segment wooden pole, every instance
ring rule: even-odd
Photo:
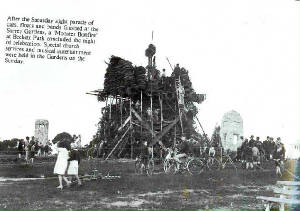
[[[151,126],[146,122],[144,122],[143,125],[154,137],[155,135],[154,131],[152,131]],[[132,112],[139,121],[142,122],[142,119],[140,115],[132,108],[132,110],[131,108]]]
[[[131,102],[131,97],[129,102],[130,104],[130,136],[131,150],[131,160],[133,157],[133,148],[132,133],[132,117],[131,119],[132,115]]]
[[[160,124],[161,122],[161,130],[162,132],[163,122],[163,111],[162,102],[162,98],[159,94],[160,109],[161,113]]]
[[[143,109],[143,100],[142,89],[141,91],[141,110],[140,108],[141,112],[141,115],[139,116],[143,117],[143,113],[142,115]],[[141,131],[140,137],[141,135],[142,136],[142,123],[143,123],[141,119],[141,129],[140,127]],[[141,138],[142,138],[142,137],[141,137]]]
[[[220,138],[219,143],[221,150],[221,159],[220,157],[221,164],[221,168],[223,164],[222,161],[222,152],[223,154],[222,149],[222,145],[221,140]]]
[[[112,101],[112,97],[108,97],[110,98],[110,107],[109,120],[111,120],[111,107]]]
[[[162,146],[163,146],[162,142],[160,140],[170,129],[174,127],[179,120],[179,117],[176,118],[176,119],[172,121],[169,125],[164,128],[163,127],[163,131],[155,136],[154,135],[154,139],[152,143],[151,142],[151,146],[155,145],[157,142]]]
[[[105,107],[106,109],[108,102],[108,98],[110,97],[106,97],[106,102]]]
[[[166,58],[173,72],[173,68],[167,56]]]
[[[107,125],[107,121],[104,126],[104,139],[106,140],[107,139],[106,134],[106,128],[108,124]],[[108,101],[108,97],[106,97],[105,111],[104,114],[105,116],[106,114],[107,105]]]
[[[181,81],[180,76],[177,80],[175,77],[175,83],[176,95],[178,107],[178,113],[180,118],[180,122],[182,135],[183,135],[183,130],[182,117],[181,119],[182,114],[181,110],[180,106],[181,107],[179,103],[180,103],[181,93],[180,95],[179,89],[181,89]],[[176,103],[175,104],[176,106]]]
[[[174,135],[174,143],[173,144],[175,149],[176,143],[176,137],[177,127],[177,123],[175,124]],[[175,112],[176,110],[176,102],[175,104]]]
[[[153,105],[152,90],[152,81],[151,84],[151,129],[153,132],[151,136],[151,144],[153,141],[154,134],[153,125]],[[152,159],[153,157],[153,145],[151,150],[152,154],[151,152],[152,155]]]
[[[122,114],[123,106],[123,98],[121,95],[120,103],[120,107],[121,113],[120,111],[121,115],[121,126],[123,124],[122,120],[123,116]]]
[[[150,118],[151,122],[151,129],[153,132],[153,106],[152,102],[153,104],[152,99],[152,93],[151,95],[150,102],[151,116],[151,120]]]
[[[160,120],[161,126],[160,124],[161,128],[161,132],[162,134],[163,124],[163,111],[162,102],[162,98],[159,94],[160,109],[161,116]],[[162,149],[160,149],[160,158],[162,158]]]
[[[115,146],[109,154],[105,160],[107,160],[111,155],[117,147],[119,144],[123,139],[129,130],[130,128],[130,126],[122,136]]]
[[[199,125],[202,130],[203,134],[205,134],[205,132],[202,126],[202,125],[199,120],[197,116],[195,116],[197,121]]]
[[[152,82],[151,84],[151,96],[150,100],[151,106],[151,129],[154,133],[153,126],[153,106],[152,91]],[[151,144],[153,141],[153,132],[151,138]],[[152,147],[152,159],[153,157],[153,145]]]

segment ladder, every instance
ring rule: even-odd
[[[185,110],[184,95],[184,87],[182,86],[180,77],[180,75],[178,79],[175,79],[176,95],[177,96],[178,108],[180,121],[182,134],[183,134],[183,130],[182,117],[182,113],[183,115]]]

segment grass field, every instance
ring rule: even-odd
[[[272,187],[278,179],[288,180],[287,174],[282,178],[277,178],[271,164],[264,170],[258,170],[248,171],[241,169],[238,170],[237,175],[233,169],[226,169],[222,171],[206,171],[200,175],[190,175],[187,173],[172,175],[166,175],[160,171],[160,165],[156,165],[156,174],[150,177],[141,175],[136,175],[134,169],[134,161],[124,160],[107,162],[96,160],[90,161],[84,160],[80,166],[80,174],[90,173],[92,169],[98,169],[102,174],[119,175],[121,179],[103,179],[84,181],[83,186],[72,185],[74,186],[61,190],[57,190],[58,181],[52,173],[54,165],[54,160],[50,158],[37,160],[35,165],[26,165],[19,163],[0,164],[0,178],[7,177],[45,177],[45,179],[29,181],[0,181],[0,210],[263,210],[263,205],[261,201],[256,199],[256,196],[261,195],[267,196],[272,194]]]

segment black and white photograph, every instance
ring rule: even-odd
[[[0,210],[158,210],[233,211],[245,210],[262,211],[300,211],[300,4],[298,0],[190,0],[152,0],[51,0],[12,0],[0,2]]]

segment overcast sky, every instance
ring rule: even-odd
[[[88,91],[102,88],[106,66],[104,60],[108,61],[111,55],[119,56],[136,64],[146,66],[145,50],[151,41],[151,33],[154,29],[154,43],[157,49],[156,60],[159,69],[166,68],[169,75],[171,72],[166,56],[174,66],[177,62],[188,70],[196,93],[207,93],[207,99],[199,107],[199,118],[207,133],[211,134],[216,124],[220,122],[224,113],[233,109],[240,113],[244,121],[244,131],[246,136],[253,134],[257,136],[280,136],[284,141],[292,142],[299,140],[300,112],[300,2],[293,0],[263,0],[165,1],[125,1],[73,0],[31,1],[11,0],[1,2],[0,13],[0,140],[34,135],[34,121],[40,118],[49,120],[49,138],[53,139],[57,133],[65,131],[71,133],[82,134],[83,143],[89,142],[96,131],[102,104],[97,102],[96,97],[84,94]],[[61,61],[47,61],[27,60],[24,65],[4,63],[4,42],[6,26],[6,20],[8,15],[47,18],[63,18],[81,20],[93,20],[100,31],[95,45],[91,46],[92,54],[84,63]]]

